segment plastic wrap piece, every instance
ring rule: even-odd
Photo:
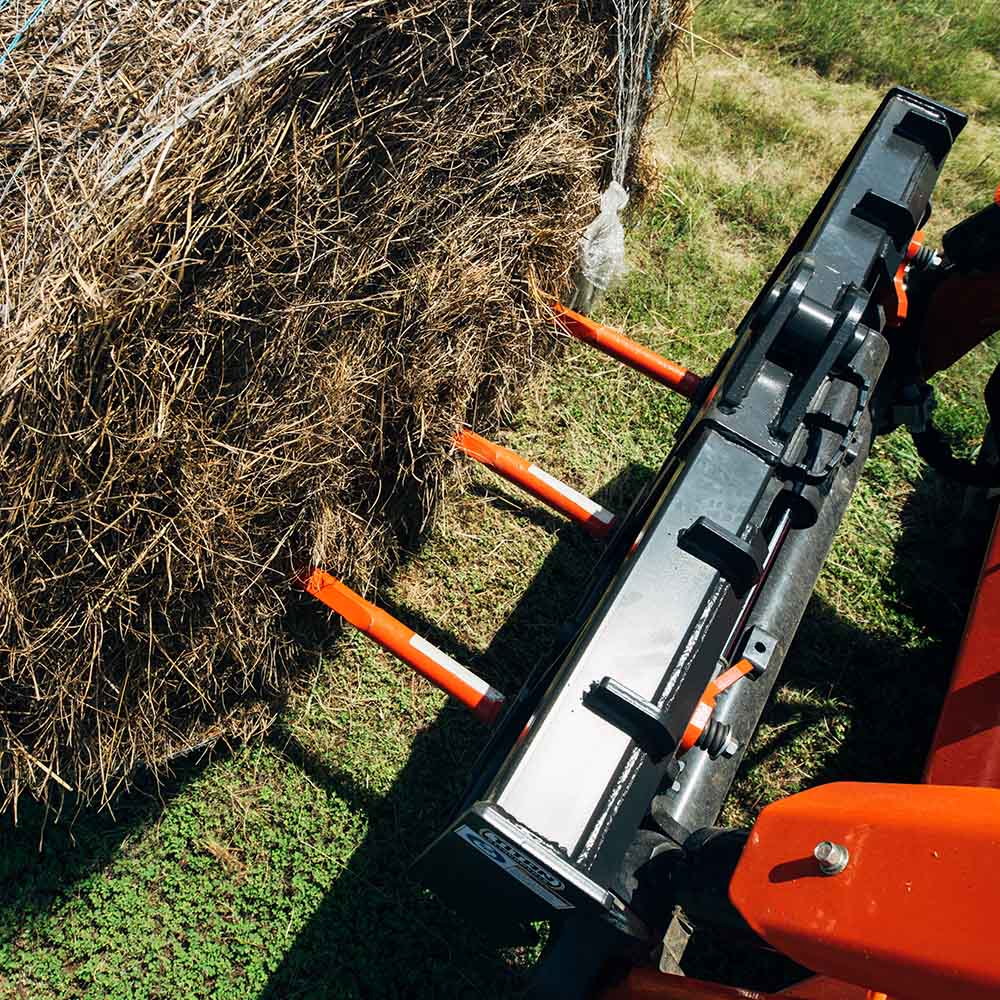
[[[626,273],[624,231],[620,216],[629,199],[628,193],[620,183],[613,180],[602,194],[599,213],[586,229],[580,241],[580,261],[573,307],[576,311],[586,312],[595,295],[605,291]]]

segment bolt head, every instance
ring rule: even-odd
[[[722,757],[729,759],[733,757],[739,749],[739,743],[734,737],[730,736],[727,740],[720,753]]]
[[[829,876],[836,875],[844,871],[850,859],[849,851],[845,846],[831,841],[821,841],[814,849],[813,854],[822,873]]]

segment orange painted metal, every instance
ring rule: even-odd
[[[627,977],[599,994],[600,1000],[770,1000],[774,995],[745,990],[661,972],[651,968],[635,968],[628,973]]]
[[[660,972],[652,968],[635,968],[623,979],[599,993],[600,1000],[872,1000],[869,991],[824,977],[813,977],[778,993],[764,993]]]
[[[907,280],[910,263],[923,246],[924,238],[924,230],[917,230],[910,242],[905,255],[894,277],[893,286],[888,290],[887,311],[887,325],[891,327],[901,326],[906,319],[908,314]]]
[[[491,442],[470,430],[464,428],[455,437],[455,446],[463,453],[490,468],[509,481],[585,528],[593,537],[604,538],[615,524],[615,514],[509,449]]]
[[[880,1000],[879,995],[865,988],[846,983],[826,976],[813,976],[782,991],[778,995],[779,1000]]]
[[[313,569],[304,581],[305,590],[448,694],[465,705],[482,721],[488,724],[494,722],[503,707],[504,697],[487,683],[383,610],[366,600],[322,569]]]
[[[981,274],[967,274],[957,273],[942,280],[924,309],[919,328],[913,332],[919,346],[922,376],[925,380],[948,368],[1000,328],[1000,271]]]
[[[997,789],[930,785],[840,783],[821,786],[777,802],[761,812],[730,884],[730,899],[756,932],[778,950],[815,971],[887,994],[895,1000],[984,1000],[1000,996],[1000,962],[996,961],[995,902],[1000,893],[1000,793]],[[825,839],[847,847],[850,855],[846,868],[838,875],[823,876],[812,854],[817,843]]]
[[[557,322],[567,333],[581,341],[595,347],[619,361],[643,373],[671,389],[690,399],[696,394],[701,381],[699,377],[684,367],[666,359],[616,330],[602,325],[555,302],[551,307]]]
[[[717,699],[723,692],[754,670],[753,664],[748,659],[741,659],[719,675],[707,685],[679,742],[678,753],[683,754],[692,748],[710,720],[716,706]]]
[[[998,514],[970,610],[965,631],[925,769],[924,781],[935,784],[970,785],[1000,788],[1000,514]]]

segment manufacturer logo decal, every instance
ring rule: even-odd
[[[548,887],[563,889],[565,884],[542,866],[493,831],[486,828],[477,831],[464,825],[455,830],[456,834],[512,877],[534,893],[555,909],[562,910],[574,909],[573,905],[552,891]]]

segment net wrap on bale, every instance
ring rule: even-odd
[[[451,437],[463,420],[485,429],[502,419],[519,387],[555,343],[534,289],[564,287],[576,259],[577,240],[596,209],[616,148],[616,6],[611,3],[487,0],[424,3],[365,0],[127,0],[110,2],[0,3],[0,599],[0,803],[62,787],[103,801],[142,764],[158,767],[180,752],[225,736],[245,736],[266,722],[264,704],[287,689],[302,659],[284,624],[294,574],[316,562],[363,588],[385,569],[400,543],[427,522],[448,463]],[[682,1],[660,8],[664,25],[681,21]],[[669,31],[659,34],[653,61],[672,41]]]

